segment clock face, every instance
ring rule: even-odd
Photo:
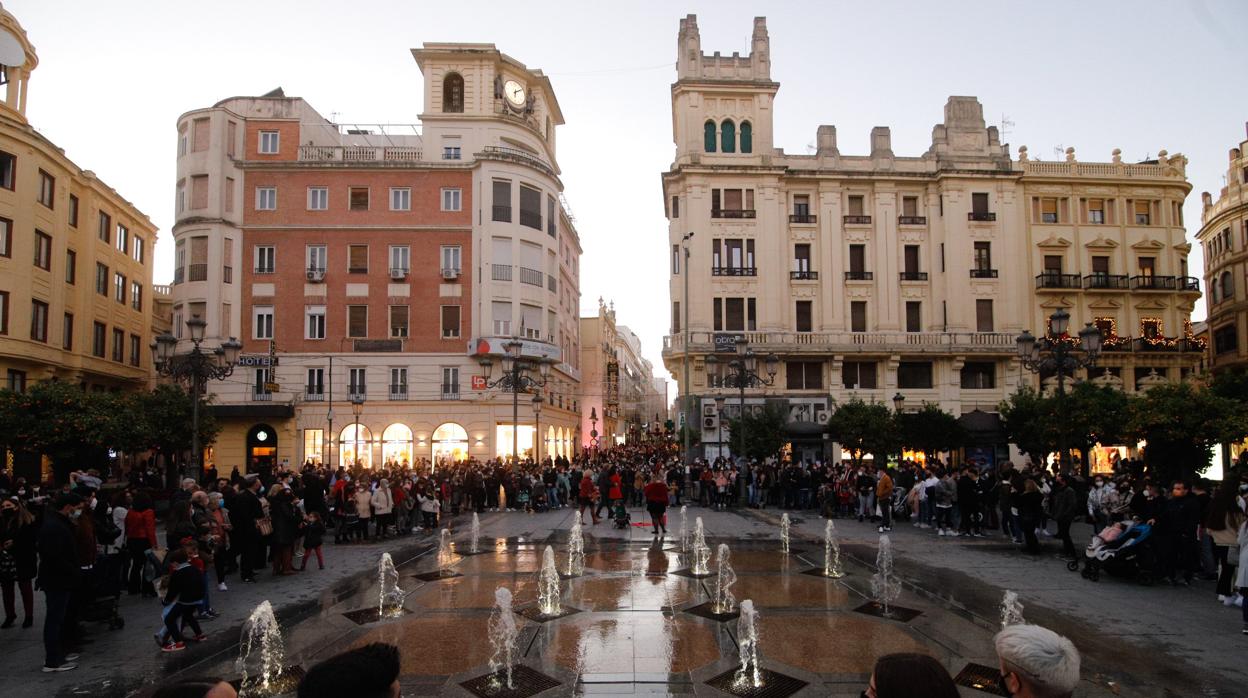
[[[509,80],[504,83],[503,89],[505,97],[509,103],[516,107],[522,107],[526,102],[527,96],[524,86],[513,80]]]

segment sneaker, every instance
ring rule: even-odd
[[[186,649],[186,646],[184,642],[172,642],[167,644],[162,647],[162,651],[168,653],[181,651]]]
[[[938,529],[938,536],[942,537],[946,535],[945,531],[942,527],[942,529]]]
[[[878,533],[884,533],[886,529],[884,526],[880,526],[876,529]]]
[[[66,662],[54,667],[43,666],[41,670],[45,673],[60,672],[69,671],[77,668],[77,665]],[[1245,626],[1245,634],[1248,634],[1248,626]]]
[[[68,653],[64,658],[64,663],[72,662],[76,662],[80,658],[80,654],[76,653]]]
[[[163,648],[166,643],[162,633],[158,632],[153,635],[153,636],[157,646]]]
[[[972,535],[975,537],[981,538],[985,536],[984,535],[983,533],[973,533]]]
[[[1217,597],[1218,601],[1227,606],[1231,606],[1235,602],[1233,602],[1232,598],[1222,594],[1218,594]]]
[[[1248,623],[1245,623],[1241,631],[1243,635],[1248,635]],[[58,669],[50,669],[45,666],[44,671],[55,671]]]
[[[217,586],[218,591],[223,592],[229,591],[228,590],[226,583],[222,582],[220,582]]]
[[[1243,608],[1244,602],[1244,597],[1238,594],[1233,597],[1233,602],[1234,606]]]
[[[203,642],[207,640],[207,635],[202,633],[201,634],[191,637],[190,640],[196,642]]]

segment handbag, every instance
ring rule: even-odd
[[[272,519],[266,516],[266,517],[256,520],[256,526],[258,533],[262,536],[268,536],[272,534],[273,530]]]
[[[0,581],[9,582],[17,581],[17,562],[16,557],[7,551],[0,551]]]

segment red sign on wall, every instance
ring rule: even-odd
[[[474,390],[482,390],[486,389],[486,380],[484,376],[474,375],[471,378],[471,388]]]

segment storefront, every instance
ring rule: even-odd
[[[288,405],[272,403],[260,405],[209,405],[208,409],[220,428],[215,441],[204,448],[203,461],[204,469],[215,468],[221,476],[228,476],[236,467],[240,474],[267,472],[279,466],[295,467],[303,462],[296,461],[300,435],[294,428],[294,409]]]
[[[1009,449],[1006,435],[999,414],[974,410],[960,416],[957,421],[967,436],[966,446],[962,450],[962,463],[983,470],[993,470],[1009,460]]]
[[[468,433],[461,425],[454,423],[444,423],[434,430],[432,440],[432,460],[435,467],[465,461],[469,455]]]

